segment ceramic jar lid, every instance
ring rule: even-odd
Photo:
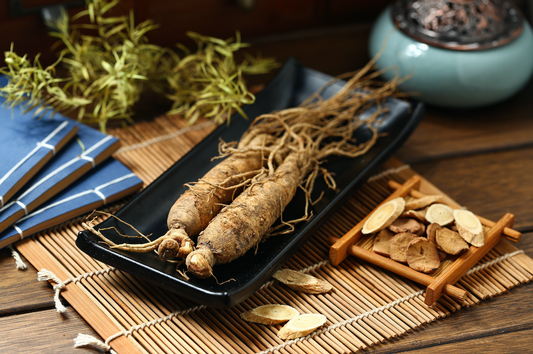
[[[420,42],[430,45],[453,50],[477,50],[493,48],[506,44],[519,36],[523,29],[523,15],[516,5],[509,1],[503,0],[455,0],[451,1],[437,0],[400,0],[395,3],[392,12],[392,20],[400,30],[410,37]]]

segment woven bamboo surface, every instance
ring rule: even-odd
[[[380,342],[403,335],[408,331],[446,316],[453,312],[480,302],[533,279],[533,260],[506,241],[502,241],[467,275],[455,285],[468,291],[467,303],[459,304],[444,295],[434,307],[423,304],[424,294],[423,288],[398,276],[350,257],[337,267],[330,266],[328,259],[328,236],[341,237],[391,193],[387,186],[389,178],[402,183],[416,172],[396,161],[389,161],[381,173],[373,177],[343,206],[320,229],[284,266],[290,268],[300,270],[331,282],[335,288],[329,294],[309,295],[295,292],[274,281],[269,282],[248,299],[233,308],[221,310],[198,305],[88,257],[75,247],[75,237],[81,228],[82,218],[69,222],[20,242],[16,247],[38,269],[45,268],[52,271],[62,280],[72,279],[61,294],[95,330],[117,353],[256,353],[261,352],[288,353],[343,353],[355,352]],[[215,128],[208,121],[189,128],[181,119],[160,117],[153,121],[139,123],[126,129],[117,129],[110,132],[122,140],[123,147],[114,156],[130,167],[147,185],[151,182]],[[293,306],[301,313],[322,313],[328,317],[327,325],[302,339],[282,342],[276,335],[281,326],[267,326],[244,322],[238,314],[254,307],[270,303],[279,303]],[[421,190],[431,194],[438,190],[424,179]],[[359,245],[370,248],[370,240],[362,240]]]

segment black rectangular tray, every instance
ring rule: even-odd
[[[214,278],[185,280],[176,272],[174,264],[164,262],[153,252],[141,254],[111,250],[95,235],[87,231],[80,232],[76,241],[77,246],[85,253],[103,262],[196,302],[218,308],[230,307],[244,300],[255,292],[284,262],[288,260],[331,214],[355,192],[408,138],[424,115],[424,106],[420,103],[412,103],[391,99],[389,105],[391,113],[382,120],[379,131],[385,133],[365,155],[354,159],[332,158],[323,166],[334,174],[338,190],[329,190],[323,181],[317,181],[315,191],[325,191],[323,198],[312,208],[313,216],[308,222],[298,224],[295,231],[288,235],[272,237],[255,249],[244,256],[228,264],[215,266],[214,273],[219,283]],[[131,224],[145,234],[152,234],[151,239],[156,239],[167,231],[167,214],[174,202],[185,190],[184,184],[197,180],[216,164],[211,158],[218,155],[218,145],[221,138],[226,142],[237,141],[248,127],[251,119],[268,112],[296,106],[333,78],[303,66],[293,59],[289,59],[274,78],[258,96],[255,103],[244,108],[250,120],[246,120],[239,116],[232,117],[230,126],[223,125],[218,128],[163,174],[116,213],[117,217]],[[299,218],[303,215],[304,198],[303,193],[298,192],[283,214],[284,221]],[[132,230],[113,218],[109,218],[95,228],[115,227],[125,234],[133,234]],[[124,239],[112,231],[105,231],[105,235],[116,243],[135,242],[133,238]],[[339,82],[325,89],[323,96],[328,98],[344,84]],[[359,139],[368,138],[368,131],[361,129]]]

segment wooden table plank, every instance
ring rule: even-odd
[[[533,78],[520,93],[508,100],[498,104],[473,110],[450,110],[428,106],[423,120],[396,156],[406,163],[412,163],[477,153],[511,149],[529,146],[533,146],[533,121],[531,117],[533,113],[533,101],[529,98],[533,96]]]
[[[533,328],[533,318],[531,314],[533,310],[533,283],[522,285],[492,299],[483,300],[479,305],[458,311],[443,319],[405,335],[400,338],[369,348],[367,352],[379,354],[393,353],[443,345],[449,343],[460,342],[495,336],[491,341],[498,342],[498,334],[522,331]],[[529,256],[533,256],[533,233],[526,233],[516,246],[526,252]],[[528,342],[531,344],[531,337]]]
[[[493,336],[480,338],[438,346],[410,351],[401,352],[401,353],[416,354],[427,354],[429,350],[441,354],[452,354],[470,352],[482,352],[487,354],[494,353],[526,353],[531,352],[531,338],[533,338],[533,327],[525,330],[509,333],[498,334]]]
[[[0,353],[34,354],[37,353],[72,354],[73,352],[80,353],[95,353],[99,352],[90,348],[73,349],[74,340],[79,333],[95,336],[100,339],[95,331],[69,306],[67,312],[63,315],[58,313],[55,309],[46,310],[28,313],[20,315],[9,316],[0,318],[2,333],[0,337]]]
[[[27,312],[45,308],[54,308],[53,295],[53,291],[47,282],[37,282],[37,270],[32,267],[30,263],[24,260],[28,266],[27,270],[23,271],[16,269],[15,262],[11,256],[11,253],[7,248],[0,250],[0,273],[2,277],[2,281],[0,281],[0,316],[5,316],[11,314]]]
[[[504,213],[509,212],[516,216],[514,228],[520,231],[533,230],[533,147],[514,150],[451,158],[442,160],[411,164],[412,168],[437,186],[457,202],[467,207],[475,213],[491,220],[498,220]]]

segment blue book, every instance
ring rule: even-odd
[[[25,237],[54,226],[78,216],[88,213],[97,208],[120,199],[142,188],[143,182],[125,166],[114,158],[109,158],[70,186],[50,199],[33,212],[23,217],[0,234],[0,249]]]
[[[119,148],[120,143],[117,138],[103,134],[97,130],[76,122],[71,122],[78,127],[78,134],[50,161],[12,198],[12,200],[0,208],[0,233],[20,218],[28,214],[57,193],[67,187],[92,168],[109,157]],[[63,120],[69,121],[64,117]]]
[[[49,162],[13,197],[11,201],[0,208],[0,233],[17,220],[26,215],[53,196],[65,188],[88,171],[106,159],[120,147],[120,143],[118,139],[112,136],[103,134],[96,130],[76,122],[72,122],[78,126],[78,133],[74,139],[68,142],[66,146]]]
[[[0,207],[4,206],[13,196],[19,190],[57,153],[76,135],[78,127],[75,123],[58,116],[51,118],[50,111],[40,118],[34,116],[35,109],[24,114],[21,107],[17,106],[12,109],[4,104],[6,99],[0,97],[0,200]],[[6,76],[0,76],[0,86],[4,86],[7,82]]]

